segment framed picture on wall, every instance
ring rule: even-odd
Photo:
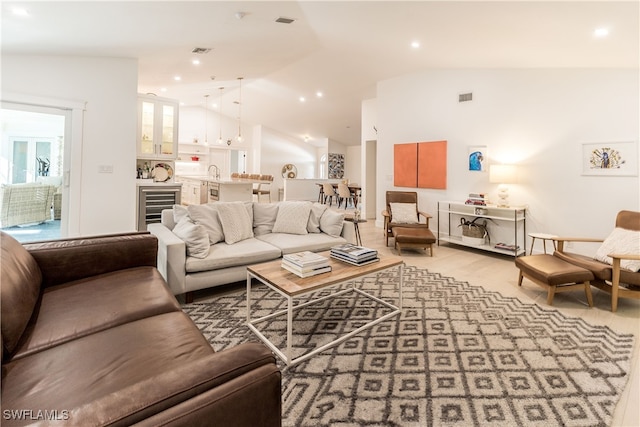
[[[468,170],[475,172],[486,172],[488,169],[488,164],[487,146],[469,146],[468,153]]]
[[[582,143],[582,175],[601,176],[638,176],[638,147],[637,142],[631,141],[627,142],[608,142]]]

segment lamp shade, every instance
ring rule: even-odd
[[[515,165],[490,165],[489,178],[490,183],[505,184],[511,184],[516,183],[517,177],[517,170]]]

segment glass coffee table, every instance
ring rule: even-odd
[[[299,363],[340,343],[362,331],[401,313],[402,304],[403,271],[404,263],[401,257],[395,256],[380,257],[380,261],[362,266],[356,266],[330,258],[329,251],[320,254],[327,257],[332,268],[331,272],[320,274],[305,278],[301,278],[281,267],[281,259],[265,263],[254,265],[247,268],[247,325],[269,348],[289,366]],[[321,346],[294,358],[292,354],[293,316],[293,311],[326,299],[330,299],[348,293],[357,293],[391,309],[391,311],[352,330]],[[360,289],[355,284],[327,295],[325,294],[294,305],[294,299],[365,276],[397,267],[399,280],[398,289],[398,306],[394,305]],[[287,300],[287,308],[256,319],[251,320],[251,285],[254,278],[282,296]],[[285,314],[287,318],[286,325],[287,329],[286,344],[286,349],[281,350],[258,329],[257,324],[271,318]]]

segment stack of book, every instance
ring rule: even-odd
[[[520,247],[519,246],[511,245],[503,243],[497,243],[496,245],[495,243],[495,248],[504,250],[511,251],[515,252],[515,251],[519,250]]]
[[[301,252],[283,255],[281,267],[295,274],[300,277],[304,278],[331,271],[328,258],[318,254],[308,251]]]
[[[331,257],[351,264],[360,266],[379,261],[377,250],[355,245],[350,243],[345,243],[331,248],[330,255]]]
[[[480,206],[486,206],[487,204],[487,199],[485,194],[483,193],[470,193],[468,198],[465,203],[465,204],[469,205]]]

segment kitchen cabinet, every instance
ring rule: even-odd
[[[438,245],[442,242],[450,243],[517,257],[525,254],[526,220],[526,207],[507,207],[467,205],[463,202],[438,201],[437,223]],[[488,235],[480,245],[471,239],[467,239],[462,235],[461,220],[472,221],[477,218],[482,223],[487,222]]]
[[[137,154],[139,158],[152,159],[176,159],[177,155],[178,142],[178,102],[170,99],[160,98],[154,96],[138,95],[138,123]]]
[[[207,182],[201,180],[184,178],[182,177],[177,177],[176,182],[182,184],[181,200],[181,204],[186,205],[202,204],[207,203]]]

